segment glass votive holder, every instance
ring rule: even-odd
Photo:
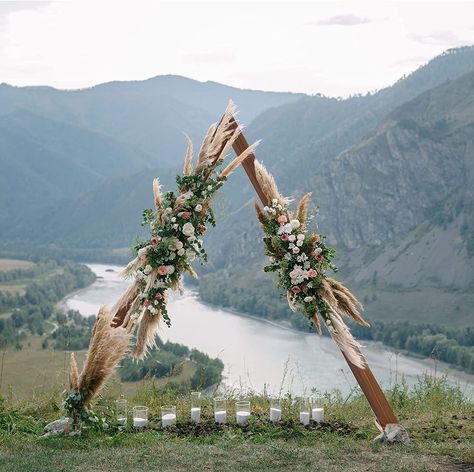
[[[281,403],[280,399],[271,399],[270,402],[270,409],[269,414],[270,418],[270,422],[275,423],[280,422],[281,420]]]
[[[142,428],[147,426],[148,422],[148,407],[144,406],[136,406],[134,407],[133,408],[133,426],[137,428]]]
[[[127,399],[125,399],[122,395],[120,398],[115,401],[116,407],[116,416],[118,425],[123,427],[127,425],[128,405]]]
[[[165,407],[161,407],[161,413],[162,427],[165,428],[172,426],[176,423],[176,406],[163,406]]]
[[[251,414],[250,409],[250,401],[238,401],[235,403],[236,411],[236,420],[237,424],[243,426],[247,425]]]
[[[223,397],[216,397],[214,400],[214,414],[215,422],[219,424],[225,424],[227,421],[227,400]]]
[[[319,423],[323,422],[324,420],[324,409],[321,405],[320,407],[320,402],[321,400],[317,397],[313,396],[312,398],[311,396],[311,415],[313,420]]]
[[[305,397],[301,397],[298,402],[299,406],[299,413],[300,423],[304,425],[308,425],[310,421],[310,407],[308,399]]]
[[[191,392],[191,421],[196,424],[200,423],[201,411],[201,392]]]

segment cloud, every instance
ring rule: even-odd
[[[454,33],[450,31],[436,31],[431,33],[425,34],[414,34],[411,36],[413,40],[422,44],[441,45],[456,45],[465,44],[466,42],[459,37]]]
[[[402,66],[414,64],[419,64],[427,62],[431,57],[432,56],[420,55],[416,55],[418,56],[413,56],[402,59],[396,61],[391,64],[392,67]]]
[[[44,0],[46,1],[0,1],[0,17],[8,16],[11,13],[18,11],[35,9],[43,7],[47,5],[52,2]]]
[[[333,16],[320,20],[314,21],[310,21],[305,23],[306,26],[330,26],[334,25],[343,26],[352,26],[365,24],[373,22],[378,20],[372,18],[362,17],[356,15],[350,14],[342,14]]]
[[[230,62],[234,61],[235,57],[234,53],[230,51],[212,51],[208,52],[198,52],[188,53],[183,55],[183,59],[185,62],[198,63],[206,63],[208,64]]]

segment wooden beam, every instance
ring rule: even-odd
[[[353,364],[343,352],[343,354],[353,374],[366,397],[377,419],[377,421],[382,428],[387,424],[392,423],[398,423],[397,418],[373,374],[368,366],[363,369]],[[255,155],[251,154],[243,161],[242,165],[247,175],[263,205],[268,206],[269,204],[257,179],[255,171]],[[241,154],[249,145],[242,132],[233,144],[233,149],[237,155]],[[363,358],[362,352],[361,357]]]

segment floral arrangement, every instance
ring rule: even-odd
[[[209,128],[198,155],[195,168],[192,164],[193,145],[188,137],[188,146],[184,162],[183,174],[176,177],[178,191],[162,194],[157,178],[153,183],[155,209],[144,210],[144,224],[150,228],[150,239],[139,242],[134,248],[137,257],[129,263],[122,273],[122,276],[131,276],[135,281],[117,303],[112,311],[124,306],[128,309],[118,324],[131,330],[134,326],[138,326],[135,347],[132,354],[137,358],[143,358],[147,351],[154,343],[156,330],[161,319],[169,326],[171,322],[167,310],[168,290],[182,290],[182,276],[185,271],[196,277],[191,264],[197,258],[203,265],[207,260],[207,255],[203,245],[202,235],[206,233],[208,225],[215,225],[214,215],[210,206],[211,200],[230,174],[252,153],[258,143],[250,146],[219,172],[219,168],[241,129],[234,120],[235,106],[230,102],[220,122]]]
[[[263,269],[267,272],[275,272],[279,286],[286,291],[288,303],[293,312],[302,311],[321,333],[320,317],[323,321],[330,334],[343,352],[352,362],[360,367],[365,367],[365,362],[360,353],[358,344],[343,321],[341,315],[347,316],[364,326],[369,326],[361,316],[358,309],[363,307],[357,298],[343,285],[325,273],[329,270],[338,271],[332,262],[335,255],[335,249],[324,244],[324,236],[307,230],[308,214],[308,205],[312,193],[305,194],[299,202],[295,212],[290,211],[288,199],[280,195],[274,180],[262,164],[255,160],[256,177],[266,197],[268,204],[263,209],[256,203],[256,212],[265,234],[263,240],[266,254],[272,262]]]

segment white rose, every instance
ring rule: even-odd
[[[321,248],[316,248],[314,251],[314,253],[316,256],[320,254],[321,254],[322,250]]]
[[[182,231],[185,236],[189,237],[194,235],[195,228],[194,227],[190,222],[188,222],[183,225]]]
[[[268,206],[265,206],[264,209],[265,212],[269,212],[269,210],[270,210]]]
[[[176,221],[176,217],[172,217],[171,220],[172,223],[175,223]]]
[[[208,185],[207,188],[208,191],[211,191],[212,190],[212,186],[210,185]]]
[[[304,269],[306,269],[306,270],[310,268],[310,262],[308,261],[307,260],[304,264]]]
[[[293,247],[292,250],[293,254],[298,254],[300,251],[299,247]]]
[[[202,206],[201,204],[197,204],[195,208],[196,213],[197,212],[201,212],[202,210]]]
[[[183,243],[181,241],[177,240],[175,244],[175,248],[178,250],[182,249],[183,247]]]
[[[278,200],[274,198],[273,200],[272,198],[272,205],[275,206],[278,204]]]
[[[300,227],[300,223],[299,220],[295,219],[294,219],[290,221],[290,224],[293,229],[296,229]]]
[[[176,257],[176,253],[174,252],[170,252],[170,253],[168,257],[169,260],[174,260]]]
[[[191,249],[187,249],[186,252],[186,257],[190,259],[191,261],[195,259],[195,252]]]
[[[313,299],[313,297],[309,296],[308,296],[304,298],[304,302],[308,303],[312,301]]]
[[[178,256],[183,256],[185,254],[185,250],[182,248],[177,251]]]
[[[167,273],[169,274],[173,274],[175,271],[175,267],[172,265],[168,265],[167,268]]]
[[[178,224],[173,224],[172,226],[174,230],[177,230],[178,228]]]
[[[148,250],[148,246],[143,248],[142,248],[138,251],[138,255],[140,258],[145,256],[147,254]]]
[[[171,207],[167,207],[165,211],[166,211],[166,213],[170,214],[172,213],[172,209]]]
[[[147,275],[151,273],[152,269],[153,268],[149,265],[146,265],[144,270],[143,272]]]
[[[294,242],[296,239],[295,235],[291,234],[288,238],[288,239],[290,242]]]
[[[299,240],[303,240],[305,239],[305,235],[300,233],[300,234],[297,235],[297,239]]]
[[[292,243],[290,243],[289,246],[290,249],[292,249],[296,246]]]
[[[298,247],[301,247],[303,245],[304,241],[300,240],[296,240],[298,241],[296,243]]]

